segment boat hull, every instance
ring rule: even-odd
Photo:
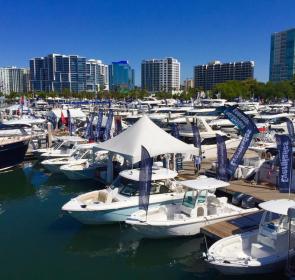
[[[23,162],[25,157],[26,152],[28,148],[29,140],[26,140],[22,141],[0,145],[0,170],[2,170],[10,168],[15,166]]]

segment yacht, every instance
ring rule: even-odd
[[[67,157],[71,157],[75,151],[76,150],[76,146],[80,144],[86,143],[86,140],[80,137],[76,136],[61,136],[63,137],[58,137],[57,143],[52,147],[51,148],[39,149],[36,150],[37,153],[41,153],[41,157],[44,158],[52,158]]]
[[[88,144],[83,144],[77,145],[75,150],[72,155],[73,156],[67,157],[60,157],[47,159],[42,161],[41,164],[48,170],[52,173],[63,173],[60,169],[61,166],[71,164],[83,164],[89,159],[94,158],[94,153],[93,148],[97,145],[94,143],[86,143]]]
[[[230,236],[222,239],[213,244],[209,249],[207,255],[207,262],[215,268],[224,274],[236,275],[273,273],[281,270],[285,267],[289,249],[288,244],[289,234],[290,234],[290,248],[294,251],[295,246],[294,237],[294,232],[295,225],[291,221],[291,234],[289,231],[289,224],[290,220],[288,216],[288,208],[295,208],[295,200],[281,199],[279,200],[273,200],[262,203],[258,205],[265,211],[262,216],[259,229],[243,233]]]
[[[192,236],[200,233],[201,227],[229,219],[258,210],[257,208],[249,209],[243,209],[228,203],[226,197],[222,197],[218,198],[213,194],[217,188],[228,187],[229,183],[212,178],[202,177],[194,180],[182,181],[181,184],[188,190],[184,193],[182,202],[178,203],[170,203],[165,205],[150,207],[147,213],[143,210],[140,210],[132,214],[125,222],[130,225],[143,236],[149,238],[164,238],[182,236]]]
[[[60,172],[64,174],[68,179],[73,180],[79,180],[96,179],[101,181],[106,180],[108,156],[108,151],[99,151],[94,154],[87,153],[85,157],[83,163],[81,160],[76,162],[72,162],[68,164],[62,165],[60,168]]]
[[[139,177],[140,169],[130,169],[119,172],[119,175],[110,186],[109,185],[106,189],[93,191],[78,196],[72,199],[62,207],[62,211],[67,211],[70,215],[82,223],[87,224],[102,224],[120,222],[124,222],[131,214],[139,209]],[[157,205],[170,203],[172,201],[176,202],[182,200],[183,195],[182,191],[183,189],[179,182],[174,179],[177,175],[177,172],[162,167],[154,166],[152,170],[152,183],[149,201],[150,205]]]

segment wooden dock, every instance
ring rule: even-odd
[[[242,215],[239,217],[226,221],[224,221],[203,227],[201,229],[201,234],[205,235],[211,239],[216,240],[230,236],[236,234],[244,232],[258,228],[261,218],[263,211],[259,211],[254,213]]]

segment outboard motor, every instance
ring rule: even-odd
[[[244,194],[239,192],[235,192],[232,197],[232,204],[238,206],[240,206],[244,197],[247,195]]]
[[[242,208],[248,209],[256,207],[258,202],[257,199],[252,196],[246,195],[245,195],[242,200],[242,205],[241,203]]]

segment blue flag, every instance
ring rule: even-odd
[[[103,115],[103,111],[101,108],[98,113],[98,117],[96,126],[95,131],[95,139],[97,143],[100,139],[100,132],[102,123]]]
[[[171,132],[172,136],[173,136],[178,139],[180,138],[178,124],[174,123],[172,125],[172,131]]]
[[[294,126],[292,120],[288,119],[290,118],[284,117],[281,119],[287,123],[287,127],[289,135],[292,141],[293,139],[294,141]]]
[[[292,186],[292,158],[293,154],[292,149],[292,143],[290,137],[286,135],[275,135],[278,149],[279,163],[279,171],[278,182],[277,182],[280,192],[294,192],[295,190],[295,186]]]
[[[149,201],[150,191],[151,187],[152,171],[153,160],[150,156],[147,150],[142,146],[141,149],[141,161],[140,165],[139,182],[139,209],[145,210],[146,212],[148,211]]]
[[[87,119],[87,125],[85,131],[85,138],[90,140],[91,139],[95,138],[93,136],[93,126],[94,114],[92,114],[89,121],[89,119]]]
[[[253,135],[254,134],[259,132],[253,120],[247,115],[239,109],[235,107],[231,106],[229,107],[225,107],[224,111],[223,112],[226,117],[236,126],[240,129],[243,135],[244,135],[249,127],[251,127],[253,131]]]
[[[235,151],[232,157],[229,162],[227,167],[227,171],[229,175],[229,177],[232,177],[234,174],[243,157],[249,146],[252,140],[254,133],[255,129],[254,128],[250,126],[246,131],[238,147]]]
[[[192,123],[191,125],[194,138],[193,136],[193,140],[194,140],[193,142],[195,147],[201,149],[201,139],[199,129],[196,123]]]
[[[73,130],[72,122],[69,108],[67,111],[68,122],[68,126],[69,134],[71,137],[73,133],[72,129]]]
[[[228,181],[227,166],[228,159],[227,158],[227,152],[225,142],[223,136],[219,135],[221,134],[216,134],[217,148],[217,158],[218,162],[217,171],[217,178],[224,181]]]
[[[103,137],[104,141],[108,140],[109,138],[110,140],[110,133],[113,120],[113,112],[111,109],[108,114],[108,117],[106,123],[104,132]]]

